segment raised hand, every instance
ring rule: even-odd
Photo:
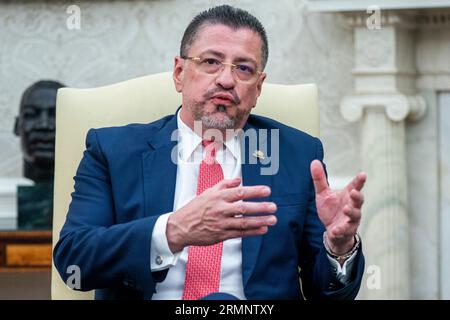
[[[366,180],[366,174],[361,172],[357,174],[349,184],[343,189],[339,191],[334,191],[329,188],[323,167],[319,160],[313,160],[311,164],[310,168],[316,194],[316,205],[319,217],[325,226],[327,233],[327,240],[331,250],[338,255],[344,254],[351,250],[354,244],[354,236],[360,223],[361,217],[361,210],[364,200],[361,190]]]

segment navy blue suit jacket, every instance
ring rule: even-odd
[[[96,129],[92,129],[87,133],[86,148],[75,177],[75,188],[65,223],[54,251],[54,262],[64,281],[71,275],[67,268],[71,265],[77,265],[81,272],[81,291],[96,289],[96,299],[151,299],[157,283],[165,280],[168,271],[150,272],[150,251],[152,231],[156,221],[161,214],[173,211],[177,167],[171,160],[171,154],[176,145],[176,141],[171,141],[171,134],[177,127],[177,119],[174,114],[149,124],[132,124],[127,126]],[[257,201],[274,201],[278,207],[276,214],[278,221],[265,235],[242,238],[242,267],[244,292],[248,299],[353,299],[359,290],[364,268],[364,259],[360,249],[357,255],[351,283],[343,286],[336,282],[322,242],[324,227],[317,215],[314,190],[309,167],[313,159],[323,160],[323,148],[319,139],[270,119],[263,117],[250,115],[244,130],[279,129],[279,169],[274,175],[262,175],[260,169],[270,165],[261,163],[250,164],[253,150],[247,150],[242,170],[243,185],[266,185],[272,188],[271,196]],[[272,136],[258,136],[258,149],[270,154]]]

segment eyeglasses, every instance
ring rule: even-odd
[[[207,74],[216,74],[222,71],[227,65],[230,66],[233,72],[236,76],[238,80],[248,83],[252,83],[256,81],[262,72],[250,63],[235,64],[231,63],[226,63],[219,60],[215,58],[207,57],[194,57],[182,56],[183,59],[190,60],[196,63],[199,70]]]

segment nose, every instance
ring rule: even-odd
[[[54,120],[54,118],[50,116],[48,112],[45,110],[43,110],[40,114],[40,116],[38,120],[37,127],[40,129],[54,130],[55,125]]]
[[[224,65],[219,73],[216,78],[216,84],[224,89],[228,90],[234,88],[236,84],[234,73],[231,66],[227,65]]]

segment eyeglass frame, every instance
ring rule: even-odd
[[[216,74],[220,71],[221,72],[224,70],[225,66],[230,66],[234,74],[234,70],[240,65],[238,64],[230,63],[219,61],[221,60],[214,58],[210,58],[212,59],[216,59],[221,64],[221,68],[216,72],[215,73],[211,73],[211,75]],[[181,56],[182,59],[187,60],[199,62],[203,59],[199,56]],[[259,76],[255,77],[255,82],[256,82],[260,75],[263,73],[262,70],[256,69],[255,72]],[[252,81],[241,80],[238,76],[236,76],[239,81],[247,83],[249,82],[251,83]],[[208,74],[210,73],[205,73]]]

